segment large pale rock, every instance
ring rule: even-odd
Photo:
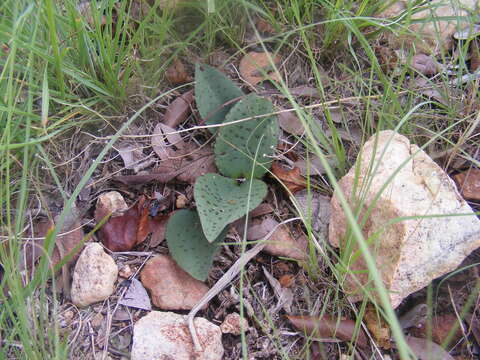
[[[153,304],[163,310],[189,310],[194,307],[209,289],[204,283],[194,278],[177,265],[175,261],[170,256],[164,255],[158,255],[147,262],[141,273],[141,281],[144,287],[150,291]]]
[[[424,152],[415,145],[411,144],[407,138],[392,131],[383,131],[366,142],[357,163],[359,167],[356,181],[354,167],[340,180],[339,184],[353,210],[360,204],[360,218],[364,223],[362,231],[365,238],[371,240],[370,249],[375,257],[377,267],[390,294],[391,305],[395,307],[408,295],[426,286],[434,279],[455,269],[467,255],[480,246],[480,221],[475,215],[470,207],[459,194],[454,183],[442,169]],[[336,193],[332,199],[332,213],[329,228],[329,240],[332,245],[344,247],[347,222]],[[345,287],[355,301],[363,298],[358,284],[354,282],[352,277],[348,277]],[[361,255],[357,256],[351,255],[350,271],[363,270],[367,268]],[[368,272],[356,272],[357,279],[364,285],[368,282]],[[424,216],[422,218],[401,220],[400,217]],[[356,190],[356,197],[364,200],[355,201],[354,187]],[[455,214],[469,214],[466,216],[447,216]],[[430,215],[444,215],[446,216],[426,217]],[[369,210],[368,219],[364,219]],[[359,249],[353,245],[353,250]]]
[[[413,24],[409,26],[408,32],[403,31],[399,37],[397,32],[388,33],[388,39],[391,46],[398,47],[405,45],[415,46],[416,49],[427,53],[437,53],[442,50],[446,50],[451,47],[453,38],[452,37],[455,32],[464,28],[471,24],[468,15],[478,9],[480,1],[476,0],[460,0],[456,1],[444,0],[431,0],[427,5],[425,10],[417,11],[412,14],[411,19]],[[393,4],[379,15],[379,17],[388,18],[395,17],[408,11],[408,2],[411,0],[399,0]]]
[[[102,301],[109,297],[114,291],[114,286],[118,273],[118,268],[112,257],[105,253],[101,245],[97,243],[90,243],[85,247],[78,260],[74,270],[71,294],[73,303],[78,306],[83,307],[99,301]]]
[[[187,324],[187,316],[179,315],[172,312],[153,311],[136,322],[134,326],[133,342],[131,354],[131,360],[173,359],[178,360],[189,360],[193,359],[202,360],[221,360],[223,356],[224,351],[221,339],[222,334],[220,328],[203,318],[195,318],[194,323],[195,327],[202,349],[201,353],[195,353],[190,333]]]

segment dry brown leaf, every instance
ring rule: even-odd
[[[330,316],[326,314],[321,317],[309,316],[286,316],[297,330],[303,331],[306,335],[321,339],[328,338],[335,338],[342,341],[349,342],[356,342],[357,345],[365,349],[368,345],[367,337],[361,328],[356,339],[353,338],[355,327],[355,322],[351,320],[342,320],[338,321]]]
[[[480,52],[479,41],[480,40],[476,39],[471,42],[470,68],[470,72],[474,73],[475,72],[480,68]]]
[[[110,218],[99,230],[99,237],[105,247],[114,252],[123,251],[129,251],[135,246],[145,241],[148,236],[152,234],[150,245],[153,247],[158,245],[165,239],[165,229],[168,215],[159,215],[151,217],[149,212],[151,201],[144,196],[141,196],[138,202],[122,215]],[[103,211],[95,211],[97,221],[102,220]]]
[[[170,215],[157,215],[157,216],[149,218],[149,228],[151,235],[152,233],[151,239],[149,243],[150,247],[155,247],[161,244],[165,239],[166,226]]]
[[[454,179],[462,195],[466,199],[476,201],[480,201],[480,169],[473,168],[455,175]]]
[[[299,236],[297,240],[294,238],[286,225],[282,225],[277,228],[268,241],[267,245],[264,247],[263,251],[274,256],[278,256],[300,260],[305,260],[308,256],[306,252],[308,239],[303,235]],[[270,217],[260,220],[256,219],[251,222],[247,231],[247,240],[254,241],[264,237],[279,223]]]
[[[273,54],[264,52],[250,52],[245,55],[242,59],[239,66],[240,74],[244,80],[248,83],[253,86],[268,79],[279,81],[276,73],[272,71],[273,69],[269,59],[271,58],[276,67],[281,63],[281,59],[278,55],[273,57]],[[262,72],[266,72],[269,76],[264,76]]]
[[[163,124],[171,128],[175,128],[182,123],[187,119],[191,112],[191,106],[193,102],[194,98],[194,91],[190,90],[175,99],[168,107],[165,113]]]
[[[159,123],[155,128],[151,140],[151,144],[153,149],[158,156],[161,160],[165,160],[169,159],[173,157],[177,157],[181,156],[186,153],[189,149],[188,145],[184,142],[180,134],[176,132],[173,128],[162,123]]]
[[[391,348],[390,337],[390,329],[388,325],[385,320],[381,317],[372,304],[368,304],[363,320],[378,345],[383,348],[387,350]]]
[[[427,76],[432,76],[438,73],[440,67],[436,60],[431,56],[430,56],[423,54],[418,54],[412,57],[412,66],[414,69]]]
[[[321,98],[321,95],[317,88],[311,87],[306,85],[303,85],[289,89],[289,93],[293,96],[304,97],[317,98]]]
[[[274,35],[275,31],[273,27],[270,23],[265,20],[261,18],[259,18],[256,23],[256,29],[260,32],[264,34]]]
[[[280,163],[275,161],[272,165],[272,171],[275,176],[281,181],[292,194],[306,188],[307,186],[306,180],[301,176],[300,170],[297,166],[291,170],[285,169]]]
[[[214,161],[214,156],[213,151],[210,146],[206,145],[200,148],[194,148],[187,154],[161,162],[159,166],[154,171],[157,173],[166,175],[171,174],[180,181],[193,184],[198,177],[207,173],[216,173],[217,171]]]
[[[413,353],[417,356],[419,360],[454,360],[454,358],[441,347],[435,343],[426,339],[419,338],[408,336],[405,339]]]
[[[134,206],[120,216],[110,218],[99,230],[99,237],[105,247],[114,252],[123,251],[130,251],[135,246],[137,238],[137,231],[139,220],[139,212],[137,206]]]
[[[294,282],[294,276],[291,274],[284,274],[286,275],[282,275],[279,279],[279,282],[282,287],[288,288],[292,286]]]
[[[55,247],[51,256],[51,265],[55,266],[68,256],[72,256],[66,264],[72,264],[77,258],[81,249],[77,249],[74,253],[75,248],[80,245],[84,237],[84,233],[80,221],[74,214],[70,219],[65,220],[63,229],[57,235],[55,242]],[[36,261],[45,253],[43,248],[45,239],[49,232],[54,229],[55,224],[49,219],[43,218],[33,222],[33,229],[28,229],[25,237],[29,238],[22,247],[22,260],[19,265],[20,271],[26,269],[30,270],[34,268]]]
[[[445,314],[441,315],[436,315],[432,318],[431,323],[431,340],[438,344],[442,344],[448,337],[454,326],[458,326],[457,330],[456,330],[450,343],[455,343],[461,339],[463,335],[460,325],[458,321],[457,317],[451,314]],[[410,330],[410,333],[416,337],[423,338],[428,338],[427,322],[426,317],[423,322],[419,324],[419,326]]]
[[[285,310],[287,314],[291,314],[291,308],[293,301],[293,294],[292,290],[281,286],[280,282],[276,279],[267,271],[265,267],[262,267],[264,274],[273,290],[278,301],[276,306],[269,311],[272,313],[276,313],[281,307]]]
[[[278,122],[280,127],[286,132],[293,135],[302,135],[305,131],[303,125],[299,119],[294,112],[289,111],[287,112],[283,112],[278,115]]]
[[[167,79],[172,85],[176,85],[185,83],[191,81],[192,81],[192,77],[188,74],[182,61],[177,58],[173,62],[171,66],[167,69],[165,75]]]
[[[152,309],[150,299],[146,290],[140,281],[134,278],[129,282],[128,288],[123,297],[118,303],[125,306],[136,308],[148,311]]]

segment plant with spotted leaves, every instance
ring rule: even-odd
[[[196,65],[196,82],[195,89],[197,106],[201,115],[209,125],[220,124],[214,149],[216,164],[221,174],[204,174],[197,179],[194,188],[194,194],[198,213],[190,210],[175,213],[169,221],[166,236],[171,254],[180,266],[194,277],[201,280],[205,279],[217,248],[215,244],[224,240],[228,224],[245,215],[259,205],[267,194],[267,185],[260,178],[269,170],[277,143],[279,129],[271,102],[254,94],[245,95],[224,75],[217,70],[204,65]]]

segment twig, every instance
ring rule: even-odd
[[[188,328],[191,334],[195,350],[197,353],[202,351],[202,347],[198,338],[194,325],[194,318],[197,313],[201,309],[213,298],[228,285],[229,285],[247,263],[254,257],[267,245],[267,241],[277,229],[280,226],[293,221],[299,220],[301,219],[298,217],[286,220],[278,224],[258,243],[252,248],[243,254],[231,267],[190,311],[187,317]]]

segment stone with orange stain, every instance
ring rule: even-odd
[[[144,287],[150,292],[152,301],[154,305],[163,310],[189,310],[193,308],[209,289],[204,283],[194,278],[178,266],[174,260],[169,256],[165,255],[158,255],[147,262],[141,273],[141,281]]]

